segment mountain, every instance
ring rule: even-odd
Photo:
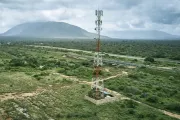
[[[147,39],[152,40],[150,39],[155,40],[161,40],[176,39],[180,39],[180,36],[170,34],[165,32],[154,30],[128,30],[124,31],[115,31],[109,32],[109,35],[116,37],[114,38],[123,39]]]
[[[6,36],[10,36],[27,37],[31,37],[54,38],[91,38],[91,39],[95,37],[96,35],[95,33],[91,33],[81,28],[67,23],[61,22],[34,22],[30,23],[26,23],[18,25],[12,28],[3,34],[1,35]],[[109,37],[101,36],[104,38],[108,38]]]
[[[91,33],[77,26],[62,22],[34,22],[30,23],[26,23],[18,25],[12,28],[6,32],[2,34],[0,34],[0,36],[7,36],[28,37],[49,38],[79,38],[92,39],[97,36],[96,35],[95,33]],[[146,39],[159,40],[180,39],[180,36],[169,34],[165,32],[154,30],[128,30],[124,31],[112,31],[108,32],[108,35],[119,39]],[[110,37],[102,36],[102,38],[107,39]]]

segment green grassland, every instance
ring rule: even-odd
[[[68,119],[73,120],[93,120],[91,119],[98,120],[141,120],[139,119],[146,120],[176,120],[160,113],[155,110],[142,105],[137,104],[132,101],[121,101],[112,103],[104,104],[106,105],[97,106],[93,104],[88,101],[84,100],[84,95],[86,95],[90,88],[89,86],[78,85],[73,83],[72,84],[68,84],[72,87],[70,88],[66,87],[62,88],[59,86],[48,88],[48,91],[35,97],[22,100],[10,100],[3,102],[0,104],[1,108],[3,108],[8,115],[10,117],[16,120],[23,119],[27,119],[31,120],[36,119],[51,119],[64,120]],[[17,110],[19,109],[23,109],[22,113]]]
[[[116,78],[108,81],[106,81],[105,86],[109,88],[119,92],[136,100],[141,101],[152,106],[162,109],[164,109],[175,112],[180,113],[180,92],[179,94],[180,88],[180,83],[179,85],[180,80],[180,76],[179,72],[175,72],[165,71],[160,70],[158,71],[154,69],[144,68],[137,68],[137,69],[130,72],[128,76],[124,76],[120,78]]]
[[[8,45],[4,42],[0,47],[0,96],[9,93],[21,94],[34,92],[38,89],[42,89],[44,92],[38,94],[30,97],[19,99],[18,98],[5,100],[0,102],[0,119],[4,120],[11,117],[14,120],[44,120],[48,119],[57,120],[64,120],[68,119],[73,120],[139,120],[176,120],[176,119],[163,114],[156,109],[142,104],[139,104],[131,100],[124,100],[117,102],[97,106],[85,100],[84,97],[90,89],[90,86],[81,83],[80,81],[90,81],[93,76],[93,60],[83,56],[92,56],[86,53],[69,51],[54,49],[40,48],[26,45],[31,43],[25,43],[21,42]],[[122,65],[114,65],[105,63],[101,72],[100,73],[103,79],[126,71],[128,75],[121,76],[105,81],[105,87],[114,90],[135,100],[140,101],[153,107],[167,110],[179,114],[180,102],[180,75],[178,69],[162,70],[145,66],[132,68]],[[132,60],[128,58],[119,58],[108,56],[105,57],[108,59],[112,59],[127,62]],[[153,63],[148,63],[149,66],[160,66],[163,64]],[[138,60],[134,62],[134,63],[147,65],[148,64]],[[176,67],[176,63],[171,62],[172,66]],[[166,62],[162,62],[166,67]],[[51,43],[43,43],[48,45]]]

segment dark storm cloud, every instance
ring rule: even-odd
[[[158,30],[162,30],[166,32],[180,33],[180,26],[177,24],[180,24],[180,0],[0,0],[0,32],[4,32],[11,27],[24,22],[35,21],[64,21],[73,24],[77,25],[86,29],[87,30],[93,30],[95,16],[94,15],[94,10],[98,8],[104,10],[104,14],[103,19],[104,23],[103,26],[105,33],[109,30],[121,30],[140,29],[151,30],[153,29]]]
[[[180,22],[180,11],[176,11],[173,7],[173,9],[164,9],[160,8],[162,9],[155,9],[151,12],[154,14],[150,14],[150,17],[152,21],[156,23],[169,24],[179,24]]]
[[[144,2],[135,10],[138,16],[142,17],[144,16],[148,18],[149,18],[150,22],[161,24],[179,24],[180,22],[180,10],[179,8],[180,4],[180,0],[154,0],[150,1]]]

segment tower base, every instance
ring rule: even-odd
[[[98,99],[96,99],[87,95],[85,95],[84,99],[89,101],[97,105],[99,105],[111,102],[119,101],[120,100],[120,96],[121,95],[117,94],[118,93],[107,89],[105,90],[107,91],[103,91],[108,94],[108,96],[107,94],[104,98]]]

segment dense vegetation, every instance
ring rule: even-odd
[[[180,60],[180,41],[178,40],[164,40],[166,41],[160,40],[114,40],[108,41],[104,40],[106,41],[101,42],[101,51],[105,52],[110,53],[125,55],[139,56],[146,57],[165,58],[169,58],[173,60]],[[48,45],[58,47],[72,48],[85,50],[94,51],[96,48],[95,42],[91,40],[76,40],[68,39],[70,40],[54,39],[38,39],[38,42],[36,39],[26,38],[0,38],[0,40],[3,43],[11,42],[15,44],[31,44]]]
[[[104,52],[117,54],[128,55],[136,56],[140,56],[144,57],[149,56],[157,58],[169,58],[175,60],[180,60],[180,41],[103,41],[101,44],[102,51]],[[70,42],[60,42],[50,43],[51,45],[60,47],[73,48],[85,50],[91,50],[91,51],[95,50],[95,45],[93,41],[89,42],[84,42],[80,41],[75,42],[74,41]],[[49,43],[45,43],[44,45],[49,45]]]
[[[169,58],[173,60],[180,60],[180,41],[103,41],[101,44],[101,51],[109,53],[111,53],[125,55],[140,56],[145,57],[149,56],[157,58]],[[63,41],[59,42],[44,42],[43,45],[50,45],[58,47],[62,47],[79,49],[86,50],[94,51],[95,49],[95,42],[93,41],[72,41],[70,42]]]
[[[153,69],[147,68],[137,68],[137,69],[130,72],[128,76],[120,77],[122,78],[117,78],[112,80],[106,81],[106,86],[109,88],[122,93],[134,99],[151,105],[162,109],[166,109],[170,111],[174,111],[175,112],[180,113],[180,95],[179,90],[180,92],[180,86],[179,81],[180,83],[180,76],[179,71],[166,71]]]

